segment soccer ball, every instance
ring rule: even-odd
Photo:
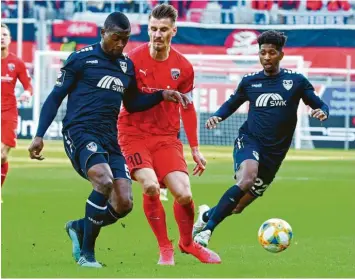
[[[264,222],[259,229],[258,234],[258,239],[263,248],[270,252],[275,253],[280,252],[284,250],[290,245],[293,235],[291,226],[285,221],[281,219],[276,218],[272,218]]]

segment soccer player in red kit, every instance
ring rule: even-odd
[[[184,157],[182,144],[177,136],[180,128],[180,113],[181,115],[194,160],[197,164],[192,174],[201,175],[205,169],[206,161],[198,149],[197,130],[197,119],[195,109],[192,103],[185,109],[175,104],[161,103],[155,107],[143,112],[129,114],[125,109],[121,110],[118,121],[119,143],[127,162],[132,177],[140,183],[143,189],[143,208],[148,221],[157,239],[160,251],[159,265],[174,265],[174,248],[168,237],[167,232],[165,212],[159,197],[160,186],[167,187],[174,197],[174,215],[180,231],[179,247],[181,251],[192,255],[204,263],[220,263],[221,261],[217,254],[194,242],[192,238],[192,232],[194,217],[194,205],[191,192],[187,166]],[[134,61],[138,88],[148,94],[158,89],[172,89],[188,95],[191,102],[194,78],[193,67],[184,56],[171,47],[171,40],[177,31],[175,24],[177,12],[171,5],[161,4],[154,8],[149,17],[148,31],[150,42],[134,49],[128,56]]]
[[[15,55],[9,51],[9,46],[11,42],[10,30],[6,24],[1,24],[1,186],[4,182],[8,171],[8,156],[10,149],[16,147],[16,134],[18,113],[17,108],[17,103],[14,90],[18,78],[21,82],[25,90],[20,98],[24,101],[28,101],[31,95],[32,89],[29,76],[25,66],[24,62]]]

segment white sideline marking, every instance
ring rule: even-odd
[[[285,161],[355,161],[355,157],[335,156],[319,156],[297,155],[290,155],[285,158]],[[61,164],[65,164],[70,163],[69,159],[65,158],[48,158],[47,156],[43,162],[39,162],[35,160],[31,160],[30,158],[26,157],[22,157],[10,156],[10,162],[25,163],[31,163],[35,166],[43,165],[47,165],[51,163]],[[208,164],[221,163],[218,159],[227,159],[231,162],[233,161],[232,154],[222,153],[204,153],[205,158],[207,158]],[[190,155],[186,157],[189,163],[194,163]]]

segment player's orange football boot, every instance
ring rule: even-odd
[[[181,252],[185,253],[190,254],[195,257],[203,263],[214,264],[219,264],[221,263],[221,259],[218,254],[211,250],[200,245],[200,244],[193,242],[189,245],[188,246],[184,246],[180,240],[179,243],[179,247],[181,251]]]
[[[159,248],[160,250],[160,257],[158,263],[158,265],[175,265],[174,256],[174,250],[172,245],[168,245]]]

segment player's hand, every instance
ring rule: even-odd
[[[311,111],[311,116],[320,120],[321,121],[323,121],[327,119],[327,116],[325,112],[320,109],[316,109]]]
[[[217,124],[221,122],[222,120],[222,118],[221,117],[213,116],[209,118],[206,123],[206,128],[209,129],[213,129],[217,127]]]
[[[196,165],[193,170],[193,175],[196,175],[201,176],[203,173],[206,167],[207,161],[199,150],[198,147],[192,147],[191,150],[192,155],[193,159],[196,163]]]
[[[26,102],[26,103],[30,101],[31,97],[31,95],[29,91],[25,91],[20,95],[19,100],[22,102]]]
[[[39,160],[43,160],[45,158],[40,154],[42,150],[44,145],[43,142],[43,138],[41,137],[35,137],[32,142],[28,149],[30,158],[33,159]]]
[[[182,94],[176,91],[170,90],[164,90],[163,92],[163,96],[164,100],[170,102],[181,103],[184,108],[187,108],[187,106],[190,102],[191,103],[188,97],[184,94]]]

